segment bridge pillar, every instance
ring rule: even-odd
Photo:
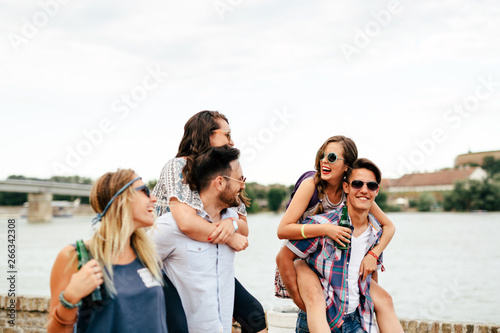
[[[27,216],[28,218],[28,222],[50,222],[52,219],[52,208],[51,204],[53,196],[53,193],[28,193],[28,200],[29,204]]]

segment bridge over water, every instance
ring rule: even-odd
[[[8,179],[0,181],[0,192],[7,192],[28,193],[28,200],[29,204],[27,217],[29,222],[49,222],[52,218],[52,200],[54,194],[61,195],[67,195],[85,197],[89,197],[92,185],[85,184],[67,183],[45,181]]]

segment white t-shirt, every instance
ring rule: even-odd
[[[349,314],[355,311],[359,304],[359,285],[358,285],[360,265],[365,255],[368,243],[369,237],[371,234],[371,228],[369,224],[366,230],[362,234],[357,237],[351,237],[351,253],[350,260],[348,266],[348,289],[349,293],[348,296],[349,300],[347,313]]]

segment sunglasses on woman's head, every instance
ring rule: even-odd
[[[231,141],[231,135],[230,131],[232,130],[229,129],[215,129],[217,130],[212,130],[213,133],[219,133],[223,134],[227,137],[228,141]]]
[[[149,188],[145,185],[143,185],[134,189],[137,191],[141,191],[145,193],[149,198],[150,196],[150,192]]]
[[[379,184],[376,182],[372,181],[366,182],[359,180],[355,180],[350,183],[353,189],[357,189],[358,190],[362,188],[365,183],[370,191],[375,191],[379,188]]]
[[[328,163],[334,163],[338,160],[344,160],[343,158],[339,158],[335,152],[331,152],[326,155]],[[325,155],[325,152],[322,152],[320,156],[320,161],[324,159]]]

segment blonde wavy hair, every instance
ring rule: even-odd
[[[103,277],[106,288],[110,295],[116,295],[116,289],[114,285],[112,264],[125,249],[129,240],[131,245],[144,266],[148,268],[156,279],[161,283],[162,279],[161,270],[161,262],[157,254],[154,243],[147,234],[145,228],[140,228],[132,232],[134,224],[132,213],[132,208],[130,204],[139,193],[130,185],[125,191],[116,197],[101,220],[101,224],[95,232],[88,245],[93,258],[97,260],[103,269]],[[101,213],[114,195],[125,185],[137,177],[135,172],[130,169],[119,169],[115,172],[109,172],[100,177],[91,188],[90,203],[95,213]]]

